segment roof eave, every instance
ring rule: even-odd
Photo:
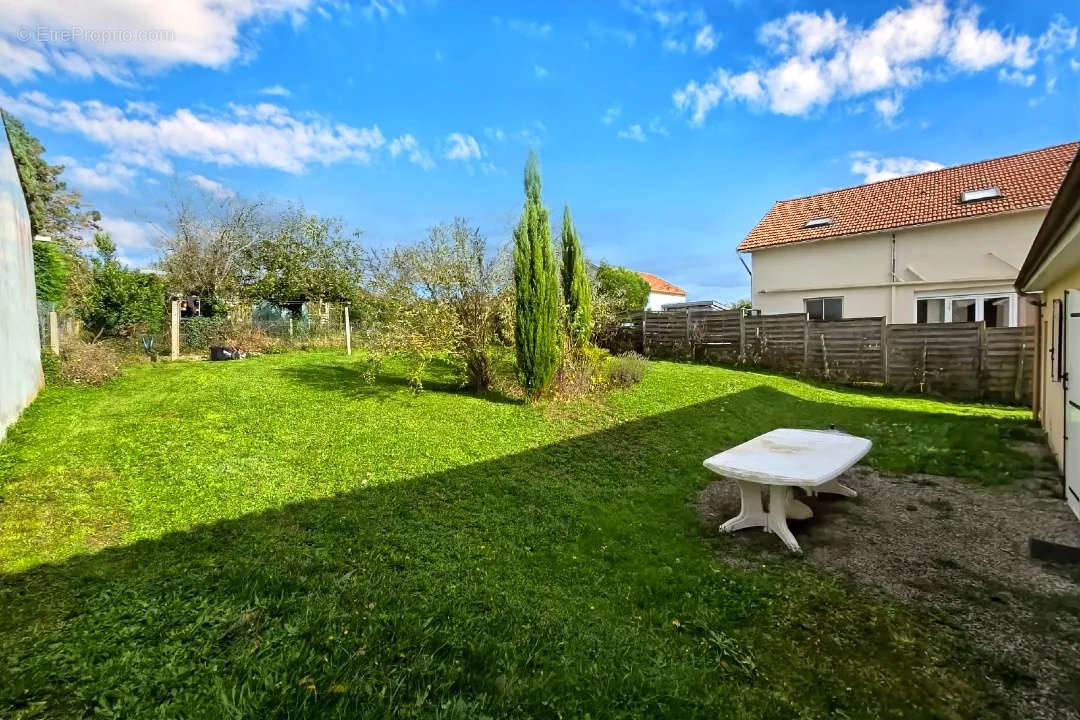
[[[965,222],[1046,209],[1052,206],[1044,204],[1017,209],[1001,211],[935,221],[891,226],[858,232],[824,236],[758,246],[750,248],[743,248],[745,240],[736,248],[736,252],[747,252],[752,253],[756,251],[804,244],[826,240],[832,240],[859,237],[868,235],[894,232],[898,230],[912,229]]]

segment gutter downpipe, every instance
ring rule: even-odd
[[[891,243],[890,292],[890,297],[888,322],[895,323],[895,309],[896,287],[895,283],[897,279],[896,274],[896,238],[895,233],[891,233]]]

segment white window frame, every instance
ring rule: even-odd
[[[1007,327],[1016,327],[1018,323],[1019,299],[1016,292],[998,292],[963,293],[955,294],[935,294],[917,295],[914,300],[913,316],[918,323],[918,302],[925,300],[944,300],[944,323],[952,323],[952,303],[956,300],[971,300],[975,302],[975,322],[984,321],[984,301],[988,299],[1003,298],[1009,298],[1009,315]]]

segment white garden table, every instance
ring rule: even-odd
[[[773,532],[794,552],[802,551],[787,525],[787,518],[806,519],[813,516],[811,508],[793,497],[793,489],[798,486],[810,494],[825,492],[854,497],[857,492],[840,483],[837,478],[867,454],[872,446],[870,440],[834,431],[791,429],[776,429],[704,460],[705,467],[722,476],[737,480],[740,489],[741,509],[739,515],[720,526],[720,532],[732,532],[749,527],[763,527],[766,532]],[[762,486],[771,487],[768,511],[762,508]]]

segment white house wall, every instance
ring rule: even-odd
[[[914,323],[917,296],[1009,292],[1047,210],[1028,211],[895,231],[896,279],[892,279],[893,232],[824,240],[759,250],[753,253],[752,306],[764,314],[803,312],[805,298],[842,296],[844,317],[886,316],[891,323]],[[1020,304],[1020,324],[1030,323],[1030,310]]]
[[[650,292],[647,304],[646,309],[652,311],[661,311],[664,304],[686,302],[686,296],[666,293]]]
[[[37,314],[29,217],[12,155],[2,123],[0,123],[0,299],[0,425],[0,441],[25,407],[32,402],[43,383]]]

